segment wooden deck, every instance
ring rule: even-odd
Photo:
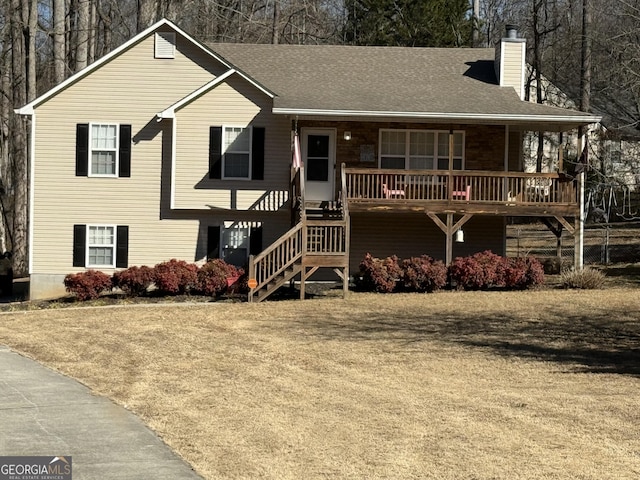
[[[479,171],[461,171],[389,170],[344,168],[342,177],[346,183],[346,197],[350,211],[426,211],[434,213],[483,214],[513,216],[577,216],[579,211],[577,181],[567,181],[555,173],[534,173]]]

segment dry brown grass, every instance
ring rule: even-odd
[[[248,304],[181,305],[49,310],[0,314],[0,342],[74,377],[137,413],[205,478],[315,479],[319,478],[558,479],[628,479],[640,477],[640,304],[637,290],[618,288],[594,292],[549,290],[529,292],[446,292],[424,295],[352,294],[348,300],[326,299]]]

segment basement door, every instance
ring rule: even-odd
[[[317,201],[331,201],[335,199],[335,192],[334,188],[335,178],[335,167],[336,157],[335,153],[336,135],[335,129],[302,129],[302,157],[305,173],[305,199]]]

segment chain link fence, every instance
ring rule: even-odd
[[[626,223],[585,225],[584,238],[584,264],[632,263],[640,262],[640,222],[630,222]],[[539,224],[516,224],[507,226],[507,255],[514,257],[531,255],[540,259],[556,257],[558,250],[556,235],[543,225]],[[562,264],[573,265],[574,253],[574,236],[564,229],[561,238],[561,252]]]

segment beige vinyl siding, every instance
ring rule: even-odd
[[[445,235],[425,213],[408,214],[367,214],[351,214],[350,270],[354,273],[358,272],[359,265],[367,252],[376,257],[384,258],[395,254],[402,259],[425,254],[437,259],[445,260]],[[453,243],[453,258],[464,256],[489,249],[498,254],[503,255],[505,251],[505,233],[504,218],[478,215],[471,218],[463,227],[465,243]]]
[[[271,99],[236,75],[227,80],[176,112],[177,132],[176,136],[175,191],[174,205],[176,209],[207,209],[216,208],[227,209],[272,211],[285,208],[288,197],[290,153],[290,124],[288,120],[271,114]],[[263,180],[209,179],[209,130],[211,126],[265,127],[265,164]]]
[[[522,93],[524,68],[524,43],[520,42],[502,41],[503,62],[501,75],[502,79],[501,86],[512,86],[521,97]]]
[[[155,114],[173,104],[225,71],[213,59],[178,36],[175,59],[154,59],[154,36],[150,36],[51,98],[35,111],[36,122],[33,215],[32,272],[36,274],[63,274],[82,269],[72,268],[73,224],[129,225],[129,265],[150,265],[172,258],[194,261],[206,256],[206,227],[235,219],[216,212],[180,214],[169,210],[171,158],[171,120],[157,122]],[[75,176],[75,145],[76,123],[110,122],[132,124],[131,178],[92,178]],[[288,228],[289,214],[284,212],[264,219],[264,243],[276,237]]]

